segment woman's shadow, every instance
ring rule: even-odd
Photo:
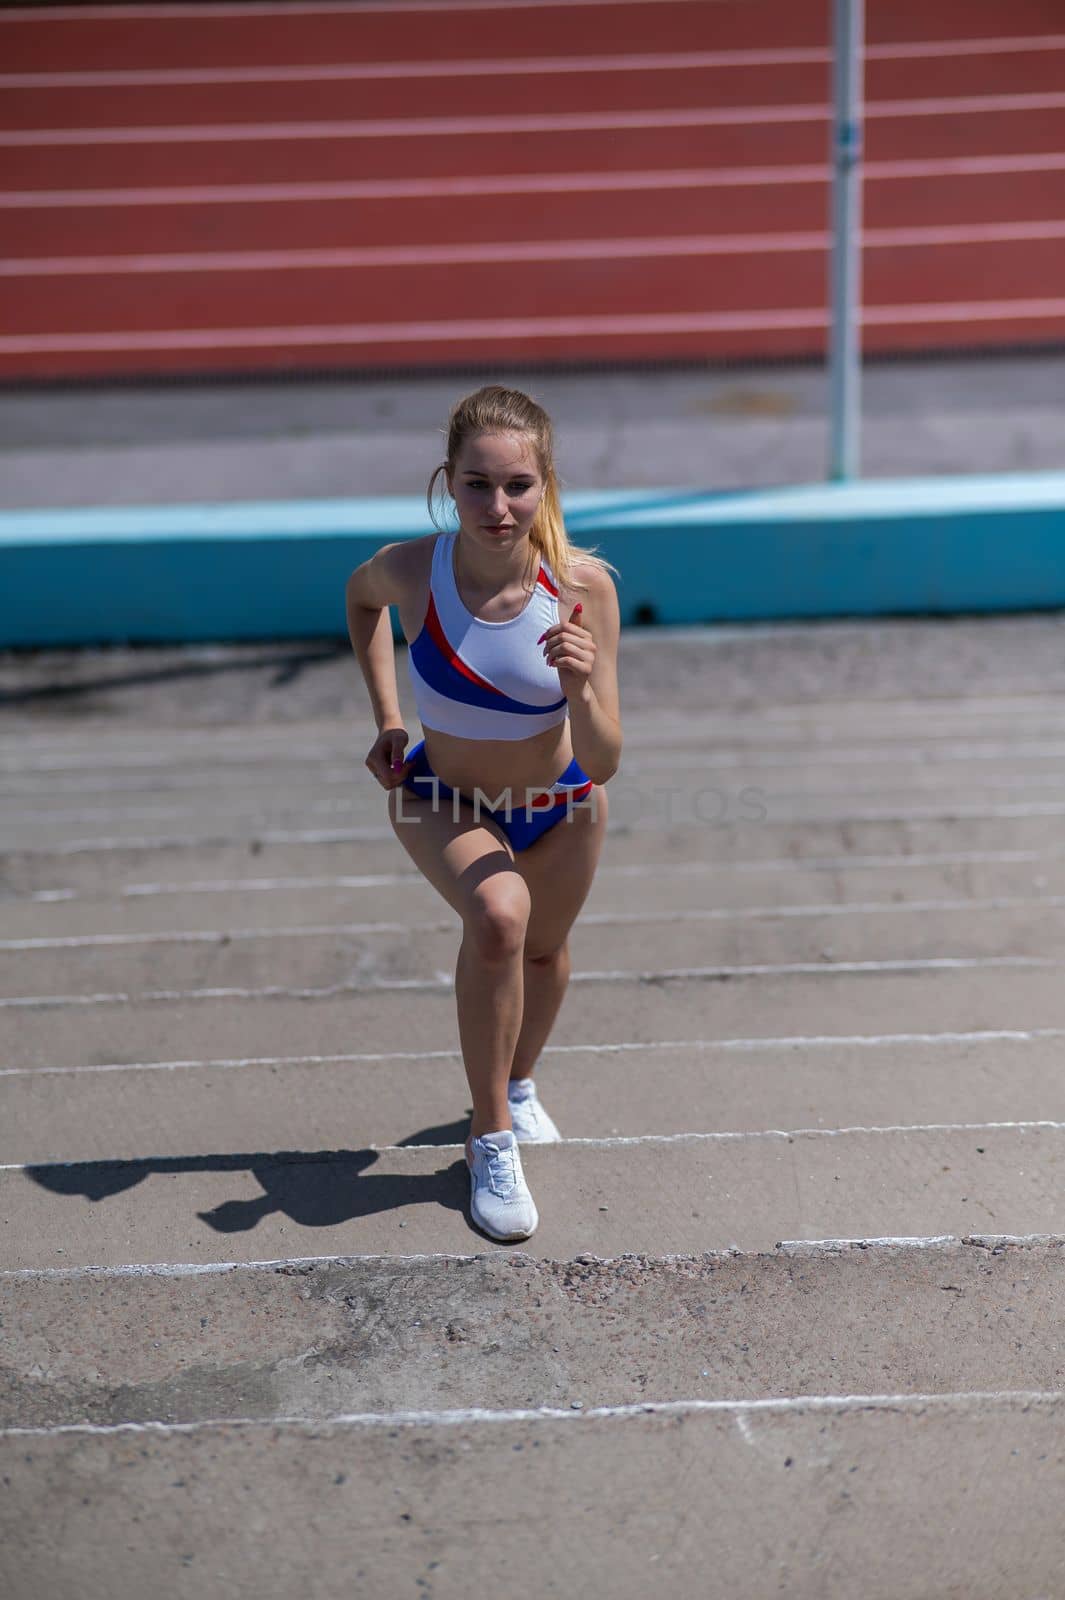
[[[263,1192],[258,1197],[228,1200],[195,1215],[218,1233],[234,1234],[254,1229],[261,1219],[277,1211],[303,1227],[329,1227],[415,1204],[437,1205],[447,1210],[462,1210],[468,1193],[468,1173],[464,1150],[433,1173],[372,1173],[383,1151],[374,1147],[352,1150],[274,1152],[32,1164],[23,1169],[29,1179],[53,1194],[102,1201],[146,1181],[152,1174],[221,1171],[249,1171],[258,1180]],[[393,1148],[464,1145],[469,1126],[469,1117],[412,1134]]]

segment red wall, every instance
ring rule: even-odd
[[[238,4],[11,8],[0,13],[0,150],[5,280],[0,298],[0,378],[337,367],[348,370],[501,361],[757,357],[820,353],[826,326],[830,0],[467,0],[362,4]],[[867,351],[1054,342],[1065,339],[1065,11],[1053,0],[868,0],[864,290]]]

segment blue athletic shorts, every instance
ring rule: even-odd
[[[479,813],[494,822],[505,834],[515,852],[526,849],[547,831],[567,817],[570,807],[581,803],[588,806],[594,785],[574,758],[550,791],[533,791],[529,796],[513,795],[509,821],[503,804],[495,811],[483,800],[479,801]],[[435,793],[441,806],[445,801],[450,814],[454,814],[453,789],[435,777],[425,752],[425,740],[413,747],[405,759],[412,766],[401,786],[415,796],[432,801]],[[473,803],[460,793],[459,804],[471,807]]]

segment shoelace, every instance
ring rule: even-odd
[[[515,1147],[500,1149],[490,1145],[482,1146],[486,1152],[487,1158],[486,1162],[489,1185],[495,1193],[504,1198],[516,1188],[517,1178],[516,1151]]]

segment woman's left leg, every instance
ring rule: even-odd
[[[578,805],[525,850],[515,851],[514,864],[525,880],[530,893],[531,909],[525,937],[523,1018],[511,1066],[511,1081],[529,1076],[553,1028],[571,977],[568,934],[588,894],[599,860],[607,826],[608,804],[605,787],[595,786],[595,806],[588,803]]]

